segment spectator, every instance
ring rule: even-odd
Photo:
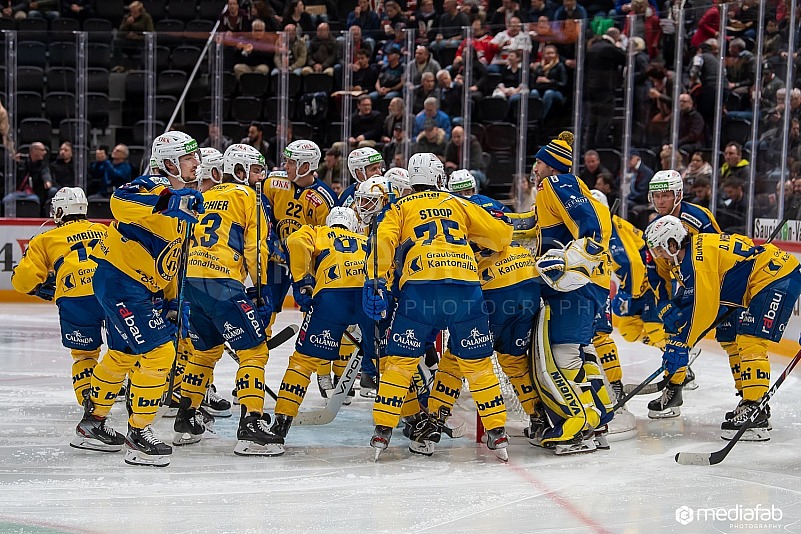
[[[451,118],[454,124],[462,122],[463,88],[462,83],[453,81],[450,74],[447,70],[443,69],[437,73],[437,86],[438,100],[440,104],[440,109]]]
[[[635,148],[630,150],[630,155],[628,165],[626,172],[630,179],[630,191],[627,200],[629,207],[629,211],[636,211],[634,207],[647,207],[649,203],[648,198],[648,192],[649,184],[654,174],[653,170],[643,163],[638,150]]]
[[[727,87],[737,101],[736,106],[732,107],[732,98],[727,99],[727,109],[734,111],[742,110],[748,107],[750,91],[755,81],[757,62],[753,54],[747,50],[744,40],[736,37],[729,44],[729,57],[727,63],[726,73],[728,81]]]
[[[336,13],[336,7],[331,0],[309,0],[304,3],[304,12],[310,15],[312,22],[312,27],[315,28],[320,24],[329,22],[329,11]]]
[[[282,28],[279,24],[280,20],[271,6],[263,0],[256,0],[251,5],[249,16],[250,20],[262,20],[265,24],[265,28],[267,32],[277,32]]]
[[[3,3],[4,6],[0,12],[1,18],[8,18],[18,20],[23,19],[27,17],[27,11],[29,7],[29,3],[28,0],[5,0]]]
[[[334,71],[334,66],[338,60],[338,47],[336,41],[330,34],[330,28],[328,23],[320,23],[317,28],[316,35],[312,40],[308,50],[306,66],[302,69],[302,75],[307,75],[313,73],[323,73],[333,77]]]
[[[436,27],[437,13],[434,8],[433,0],[421,0],[418,4],[418,8],[410,19],[409,22],[417,25],[417,36],[416,40],[417,44],[422,44],[427,45],[431,39],[428,37]]]
[[[687,93],[682,93],[679,98],[679,108],[680,114],[679,119],[678,146],[678,150],[688,154],[696,151],[704,146],[705,132],[705,123],[703,118],[699,112],[694,109],[694,104],[691,96]]]
[[[462,168],[462,155],[464,147],[464,130],[462,126],[454,126],[452,130],[451,139],[446,145],[445,150],[445,167],[447,172]],[[483,149],[476,136],[471,134],[470,139],[470,152],[469,169],[476,179],[478,183],[479,187],[486,187],[488,180],[484,172]]]
[[[645,48],[650,59],[654,59],[660,55],[659,47],[662,33],[659,18],[656,14],[656,10],[651,8],[646,0],[632,0],[630,5],[632,6],[633,17],[626,17],[623,33],[630,39],[633,37],[638,37],[643,39],[645,44]]]
[[[6,109],[0,101],[0,140],[2,141],[2,145],[9,151],[14,152],[13,141],[9,133],[10,126],[9,125],[8,114]]]
[[[356,61],[353,66],[353,71],[352,80],[353,86],[349,89],[357,91],[368,91],[377,85],[379,73],[379,69],[377,65],[370,63],[370,55],[368,50],[361,48],[356,55]]]
[[[232,139],[222,134],[218,126],[212,123],[208,123],[208,136],[204,139],[200,145],[200,147],[210,147],[215,148],[222,153],[233,143]]]
[[[340,181],[342,174],[342,162],[341,151],[336,147],[331,147],[326,151],[323,162],[317,170],[318,178],[331,187],[336,182],[342,183]]]
[[[71,187],[76,185],[76,179],[75,166],[73,158],[73,146],[69,141],[60,144],[58,157],[55,162],[50,163],[50,172],[54,186],[58,188],[65,187]]]
[[[542,99],[543,103],[542,119],[547,119],[555,101],[562,105],[566,101],[565,92],[567,88],[567,72],[564,63],[561,62],[556,46],[547,44],[543,50],[542,62],[535,63],[532,76],[533,80],[531,94]]]
[[[421,84],[413,89],[413,105],[412,112],[415,114],[423,110],[425,100],[430,97],[437,97],[435,74],[426,71],[421,78]]]
[[[147,13],[142,2],[137,0],[128,5],[130,14],[124,18],[114,40],[114,45],[115,67],[112,71],[119,72],[123,72],[127,69],[122,64],[122,59],[124,55],[138,54],[141,53],[144,39],[144,32],[154,32],[154,26],[153,21],[149,13]]]
[[[302,37],[307,34],[310,35],[315,31],[315,26],[310,15],[304,11],[304,4],[302,0],[290,0],[286,5],[283,14],[281,25],[284,29],[290,25],[294,26],[299,37]]]
[[[48,22],[52,22],[60,18],[60,0],[30,0],[29,7],[28,18],[41,18],[47,20]]]
[[[337,196],[341,195],[344,189],[342,185],[341,177],[336,179],[333,179],[330,185],[332,190]]]
[[[749,179],[750,173],[750,165],[748,161],[742,158],[742,146],[738,143],[733,141],[726,144],[724,151],[724,163],[720,170],[720,175],[721,181],[725,181],[731,178],[735,178],[745,182]]]
[[[393,162],[393,166],[403,166],[403,155],[404,147],[409,146],[409,153],[411,156],[411,144],[403,128],[402,123],[396,122],[393,127],[391,140],[385,143],[382,153],[383,158],[385,162]],[[401,156],[401,165],[395,164],[396,156]]]
[[[383,122],[381,114],[379,112],[372,109],[372,99],[367,95],[361,95],[358,101],[358,109],[356,113],[352,115],[351,122],[351,136],[349,139],[351,146],[360,148],[365,147],[374,147],[380,141],[381,137]]]
[[[596,189],[602,192],[606,195],[610,208],[619,200],[619,193],[616,186],[615,180],[611,172],[605,170],[598,173],[593,189]]]
[[[265,155],[266,162],[266,166],[272,169],[277,169],[277,164],[281,164],[283,160],[283,154],[279,149],[279,139],[283,142],[283,147],[285,147],[290,143],[295,140],[293,133],[292,122],[285,124],[277,124],[275,135],[268,140],[267,144],[269,148],[269,156]],[[251,135],[252,130],[249,129],[249,138],[254,137]],[[261,124],[255,123],[259,129]],[[263,130],[260,138],[263,139]]]
[[[530,20],[521,12],[519,3],[514,0],[502,0],[501,5],[498,9],[493,12],[489,22],[489,27],[499,29],[507,26],[513,17],[517,17],[521,21]]]
[[[588,111],[586,141],[589,147],[594,148],[609,146],[613,114],[609,111],[614,109],[615,90],[622,85],[622,77],[620,71],[626,63],[626,53],[618,47],[614,36],[617,32],[616,28],[612,28],[588,48],[585,62],[586,68],[584,96]]]
[[[94,16],[94,10],[91,0],[61,0],[61,17],[76,19],[82,22]]]
[[[748,204],[745,196],[744,187],[744,181],[735,177],[730,177],[725,180],[723,188],[725,193],[725,199],[717,211],[717,220],[722,230],[727,233],[733,233],[744,234]]]
[[[288,71],[298,75],[301,75],[301,69],[306,65],[307,55],[307,48],[304,40],[297,35],[296,28],[292,23],[284,27],[284,32],[287,34],[288,50],[284,50],[285,45],[283,40],[279,40],[279,44],[278,49],[274,56],[274,63],[277,68],[273,69],[272,75],[276,77],[280,75],[282,65],[286,67]]]
[[[721,0],[712,0],[712,4],[705,12],[699,20],[696,30],[691,39],[690,43],[692,48],[699,49],[703,43],[708,40],[717,38],[719,33],[720,23],[720,17],[719,4]]]
[[[693,198],[691,202],[705,208],[709,209],[711,198],[711,185],[710,178],[698,175],[695,179],[692,186]]]
[[[507,64],[507,59],[508,55],[511,50],[531,50],[532,45],[530,36],[526,33],[521,31],[522,27],[521,20],[517,17],[512,17],[504,31],[500,32],[494,37],[490,43],[490,49],[493,54],[492,60],[488,67],[489,72],[501,73]]]
[[[398,125],[403,129],[404,127],[404,118],[408,117],[408,125],[413,125],[415,119],[413,115],[405,112],[405,103],[403,99],[399,97],[395,97],[390,101],[388,109],[388,115],[384,121],[383,134],[381,141],[383,143],[389,143],[392,137],[394,128]],[[386,162],[390,161],[389,159],[385,159]]]
[[[776,76],[772,65],[767,61],[762,68],[762,88],[760,104],[760,109],[764,111],[777,107],[777,95],[779,90],[786,87],[784,82]]]
[[[445,113],[438,109],[438,102],[436,98],[430,96],[424,103],[424,109],[415,116],[415,123],[413,131],[413,136],[417,137],[424,129],[424,124],[426,119],[432,119],[438,128],[443,130],[446,139],[450,137],[451,129],[451,125],[450,118]]]
[[[661,142],[668,135],[672,113],[673,76],[660,66],[653,65],[647,70],[646,75],[650,84],[647,94],[649,100],[647,113],[648,121],[646,128],[646,132],[649,145],[654,145]]]
[[[404,80],[404,66],[400,61],[401,49],[396,46],[390,49],[388,56],[388,63],[381,67],[378,78],[374,87],[375,90],[369,95],[375,102],[380,98],[385,98],[390,99],[397,96],[401,96]]]
[[[392,49],[398,47],[401,51],[401,56],[404,56],[406,51],[406,27],[403,23],[399,23],[394,28],[392,32],[388,34],[387,38],[380,47],[376,54],[375,62],[381,65],[386,65],[388,62],[388,57]]]
[[[17,153],[15,160],[22,162],[18,165],[17,174],[18,178],[16,191],[8,194],[3,199],[3,203],[12,202],[18,199],[31,200],[40,205],[40,216],[48,216],[45,207],[50,198],[57,192],[57,187],[55,187],[46,161],[47,151],[44,144],[40,142],[35,142],[30,145],[28,156]]]
[[[615,3],[614,13],[614,17],[621,21],[625,18],[628,13],[632,11],[632,7],[631,0],[616,0]],[[650,5],[654,13],[658,15],[658,6],[656,0],[649,0]],[[610,15],[612,14],[610,11]]]
[[[439,159],[444,161],[445,157],[445,151],[446,141],[444,133],[441,129],[437,127],[437,123],[432,118],[426,118],[423,124],[423,131],[417,137],[417,141],[412,147],[412,154],[423,153],[434,153]]]
[[[545,17],[549,20],[551,20],[555,13],[555,8],[549,1],[543,0],[531,0],[530,4],[530,8],[528,12],[528,21],[538,21],[540,17]]]
[[[90,165],[89,174],[95,182],[100,183],[100,190],[88,198],[110,198],[112,194],[117,188],[130,182],[132,178],[133,170],[131,166],[127,161],[129,153],[127,145],[119,144],[114,147],[109,160],[106,147],[101,146],[95,153],[95,161]]]
[[[267,75],[270,70],[268,64],[271,60],[275,61],[273,52],[274,46],[274,41],[266,32],[266,27],[264,21],[260,20],[253,20],[251,27],[251,32],[249,36],[246,40],[241,40],[236,43],[236,58],[233,70],[238,80],[243,73],[250,72],[255,72]]]
[[[480,18],[473,21],[471,24],[473,35],[472,45],[475,53],[474,62],[479,62],[484,65],[489,64],[493,58],[495,49],[492,44],[493,36],[487,31],[487,27]],[[451,70],[452,74],[458,71],[460,65],[463,61],[462,55],[466,41],[463,40],[457,49],[456,55]]]
[[[246,32],[251,30],[251,24],[248,15],[240,6],[239,0],[228,0],[227,3],[228,8],[226,13],[221,16],[221,24],[219,28],[219,32],[228,32],[237,33]]]
[[[600,156],[598,152],[594,150],[589,150],[584,153],[583,159],[584,165],[579,176],[589,189],[597,188],[596,185],[598,177],[601,173],[608,173],[611,177],[612,173],[605,167],[601,165]]]
[[[705,124],[714,124],[714,117],[716,104],[717,84],[717,74],[719,62],[718,54],[719,50],[717,40],[710,39],[701,43],[697,54],[693,57],[690,72],[690,79],[691,93],[696,94],[695,101],[698,112],[702,115]]]
[[[407,20],[403,13],[399,4],[393,0],[389,0],[384,5],[384,14],[382,20],[382,24],[384,28],[384,32],[388,34],[392,29],[397,27],[401,23],[405,29],[407,25]]]
[[[438,62],[432,58],[430,52],[426,47],[418,45],[415,49],[415,59],[411,65],[409,75],[413,84],[416,85],[420,84],[423,73],[428,72],[435,74],[442,68]]]
[[[457,49],[463,38],[462,28],[470,25],[470,21],[467,15],[458,10],[456,0],[444,0],[443,6],[445,11],[439,18],[435,42],[431,44],[431,49],[437,57],[440,57],[441,51],[447,48]]]
[[[272,157],[273,155],[270,150],[271,144],[264,139],[264,130],[262,124],[259,122],[253,122],[248,126],[247,136],[240,140],[240,144],[247,144],[257,149],[265,158],[267,167],[274,168],[276,160]]]
[[[349,28],[353,26],[359,26],[365,39],[369,39],[373,41],[373,49],[375,46],[375,40],[380,39],[380,20],[378,16],[374,11],[370,9],[369,0],[359,0],[353,11],[348,14],[346,22],[346,26]]]
[[[578,19],[587,20],[588,16],[586,9],[581,5],[578,4],[577,0],[563,0],[562,6],[556,9],[554,16],[554,20],[559,21],[574,20]]]
[[[682,177],[684,182],[685,198],[691,198],[691,192],[700,178],[704,178],[710,181],[713,171],[712,166],[705,160],[702,152],[697,151],[692,153],[688,166],[684,170]]]

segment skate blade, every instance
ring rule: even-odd
[[[76,435],[70,443],[70,446],[77,449],[97,451],[100,452],[118,452],[122,450],[122,445],[117,445],[107,444],[99,440],[80,435]]]
[[[559,456],[573,454],[596,452],[597,448],[594,440],[584,440],[578,443],[562,444],[555,444],[554,449],[554,453]]]
[[[176,417],[178,412],[178,408],[176,407],[174,408],[170,407],[165,411],[163,417],[166,418],[174,418]]]
[[[232,413],[231,413],[230,409],[226,410],[215,410],[204,404],[203,409],[209,414],[216,418],[228,418],[232,417]]]
[[[649,410],[648,417],[651,419],[661,419],[674,418],[680,416],[681,412],[680,407],[675,407],[662,411],[655,411]]]
[[[610,450],[610,446],[607,437],[606,433],[602,434],[595,434],[593,437],[593,441],[595,445],[597,450]]]
[[[134,449],[129,448],[126,450],[125,461],[126,464],[140,466],[165,467],[170,464],[170,455],[149,455]]]
[[[770,440],[770,434],[768,428],[750,428],[745,431],[739,441],[761,442],[768,441]],[[736,430],[721,430],[721,438],[728,441],[732,439],[737,432]]]
[[[370,398],[374,399],[376,396],[376,390],[374,389],[361,389],[360,392],[360,396],[364,398]]]
[[[425,439],[423,443],[412,441],[409,444],[409,448],[410,452],[426,456],[432,456],[435,450],[435,443]]]
[[[380,448],[376,448],[374,451],[374,462],[377,462],[380,456],[384,449]]]
[[[234,449],[234,454],[241,456],[279,456],[285,453],[284,445],[275,443],[260,445],[251,441],[239,440]]]
[[[501,448],[492,450],[497,459],[501,460],[503,462],[508,462],[509,458],[508,452],[506,448],[504,447],[505,448]]]
[[[175,432],[172,442],[174,446],[182,446],[197,443],[202,440],[202,435],[196,435],[189,433]]]
[[[343,407],[344,406],[348,406],[351,405],[353,398],[354,397],[349,396],[345,396],[345,397],[342,402]]]

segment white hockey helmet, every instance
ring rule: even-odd
[[[342,206],[338,206],[331,209],[329,214],[326,219],[326,225],[330,227],[341,226],[352,232],[358,232],[359,222],[356,213],[352,208]]]
[[[460,170],[453,171],[448,182],[448,190],[454,193],[461,193],[462,191],[473,190],[477,190],[477,182],[475,178],[469,170],[459,169]]]
[[[179,131],[170,131],[158,136],[153,142],[151,164],[155,163],[158,169],[162,171],[171,177],[182,181],[185,183],[193,183],[198,180],[194,177],[189,181],[180,176],[180,165],[179,158],[190,154],[194,154],[199,164],[201,160],[197,141],[187,134]],[[172,175],[167,169],[165,162],[170,161],[179,171],[179,176]]]
[[[393,189],[397,190],[398,196],[402,197],[412,192],[412,190],[409,179],[409,174],[407,170],[399,167],[394,167],[386,172],[384,175],[384,179],[392,184]]]
[[[86,215],[88,208],[88,201],[84,191],[79,187],[64,187],[59,189],[51,201],[51,207],[53,219],[57,224],[61,222],[64,217],[70,215]]]
[[[209,180],[218,185],[222,180],[224,156],[216,149],[212,147],[205,147],[200,149],[202,159],[197,171],[198,180],[201,182],[205,180]],[[218,173],[218,179],[214,178],[213,169],[217,169]]]
[[[238,143],[229,146],[226,150],[223,157],[223,171],[225,175],[230,174],[235,181],[246,184],[249,183],[249,176],[252,165],[257,165],[262,167],[262,173],[265,165],[265,158],[257,149],[250,145]],[[237,165],[241,165],[245,173],[244,180],[239,178],[236,173]]]
[[[363,148],[358,148],[350,152],[347,159],[348,168],[352,178],[358,182],[361,182],[375,175],[383,174],[384,170],[384,162],[381,154],[373,148],[367,147]],[[378,169],[368,175],[367,168],[375,164],[380,164]],[[357,175],[356,171],[361,171],[361,179]]]
[[[678,265],[678,252],[681,248],[683,242],[687,235],[687,230],[679,219],[671,215],[666,215],[656,219],[646,228],[645,237],[646,243],[650,251],[657,257],[662,257],[661,252],[665,252],[668,256],[672,257],[674,264]],[[676,250],[676,253],[671,252],[671,243]]]
[[[439,189],[443,188],[445,180],[445,173],[443,163],[432,153],[418,153],[411,156],[408,165],[410,184],[412,186],[422,185],[423,186],[430,186]]]
[[[681,174],[675,170],[662,170],[654,174],[649,184],[648,198],[649,202],[653,203],[653,194],[657,192],[663,192],[672,191],[674,194],[674,208],[682,201],[684,186]]]
[[[608,208],[609,207],[607,195],[601,191],[593,188],[590,192],[593,198]]]
[[[379,213],[389,202],[389,195],[390,191],[384,177],[379,176],[375,176],[360,183],[357,187],[355,192],[354,207],[362,223],[369,224],[375,215]]]
[[[295,180],[312,173],[318,169],[321,156],[321,152],[319,146],[315,143],[309,140],[298,140],[290,143],[284,150],[283,155],[285,160],[292,160],[296,162],[296,168],[298,172],[305,162],[309,164],[308,171],[302,175],[298,173],[295,177]]]

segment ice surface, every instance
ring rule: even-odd
[[[554,457],[550,452],[530,446],[513,424],[509,464],[503,464],[471,435],[455,440],[444,438],[433,458],[411,455],[400,430],[396,430],[389,448],[376,465],[368,442],[372,431],[371,402],[358,396],[329,426],[291,428],[283,458],[246,458],[234,456],[236,418],[217,419],[218,438],[174,450],[171,466],[163,469],[125,466],[122,453],[94,453],[75,450],[68,445],[81,414],[70,387],[70,353],[61,346],[55,306],[28,304],[2,304],[0,314],[0,532],[136,532],[155,533],[224,532],[370,532],[555,532],[801,532],[801,391],[797,378],[790,376],[772,402],[772,440],[766,443],[739,443],[723,463],[713,467],[678,466],[672,458],[679,451],[714,451],[725,445],[718,433],[723,414],[737,404],[726,356],[714,342],[706,341],[694,368],[700,389],[686,392],[682,418],[652,422],[646,418],[648,396],[637,397],[628,407],[638,418],[637,438],[612,443],[612,449],[582,456]],[[624,382],[638,382],[659,365],[659,353],[655,349],[626,343],[616,336],[624,369]],[[276,391],[293,346],[288,343],[271,353],[267,371],[267,384]],[[218,365],[215,382],[221,395],[230,398],[236,364],[225,355]],[[462,395],[454,417],[469,420],[473,432],[475,415],[469,395]],[[699,509],[721,508],[735,520],[698,517]],[[313,382],[302,410],[324,406]],[[695,520],[685,526],[676,521],[676,509],[683,506],[691,507]],[[163,419],[154,428],[165,441],[172,437],[172,419]],[[773,519],[748,520],[756,505],[773,510]],[[124,405],[116,404],[111,421],[121,431],[125,425]],[[301,319],[297,311],[281,313],[277,328]],[[787,364],[787,358],[772,359],[775,375]]]

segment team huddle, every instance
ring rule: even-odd
[[[156,436],[151,425],[158,416],[175,416],[173,446],[188,446],[201,440],[217,417],[231,416],[231,404],[216,394],[213,369],[226,351],[238,362],[233,394],[241,409],[235,455],[281,456],[291,425],[302,424],[300,408],[315,373],[323,396],[342,390],[340,402],[348,405],[358,367],[362,394],[374,390],[372,446],[377,460],[401,422],[411,452],[431,456],[443,434],[454,433],[448,422],[465,381],[485,430],[485,444],[499,459],[508,460],[505,399],[491,359],[495,355],[529,421],[524,433],[530,443],[561,455],[609,449],[608,434],[632,429],[634,418],[620,402],[625,396],[618,350],[611,335],[613,313],[622,338],[662,348],[664,376],[649,407],[649,418],[679,417],[683,390],[694,386],[689,351],[711,328],[728,355],[739,404],[722,419],[721,436],[729,439],[748,423],[747,440],[769,440],[770,411],[757,407],[770,384],[767,341],[779,341],[801,290],[799,261],[770,243],[758,246],[745,236],[722,234],[710,211],[684,201],[682,177],[675,171],[659,171],[649,185],[649,198],[658,214],[644,233],[613,213],[601,191],[591,191],[571,171],[572,135],[565,132],[538,151],[530,179],[538,191],[530,213],[512,213],[502,204],[479,193],[472,173],[460,169],[447,177],[442,163],[433,153],[414,154],[405,169],[386,169],[379,153],[370,148],[354,149],[347,158],[353,184],[338,196],[316,176],[321,151],[313,141],[292,141],[284,151],[284,170],[267,172],[263,155],[248,145],[234,144],[224,152],[199,148],[192,137],[173,130],[154,140],[149,173],[114,191],[110,204],[115,220],[108,226],[86,220],[87,198],[80,188],[62,188],[51,201],[56,227],[34,237],[11,279],[16,290],[57,302],[64,346],[71,350],[73,387],[83,414],[72,447],[113,453],[124,449],[127,464],[167,466],[173,448]],[[269,351],[295,332],[272,333],[289,288],[304,317],[277,394],[264,383]],[[129,418],[125,435],[112,428],[106,417],[120,394],[124,396]],[[275,397],[274,415],[263,411],[266,391]],[[443,331],[449,335],[440,355],[434,346]],[[99,357],[105,331],[107,351]],[[614,274],[617,292],[609,298]]]

